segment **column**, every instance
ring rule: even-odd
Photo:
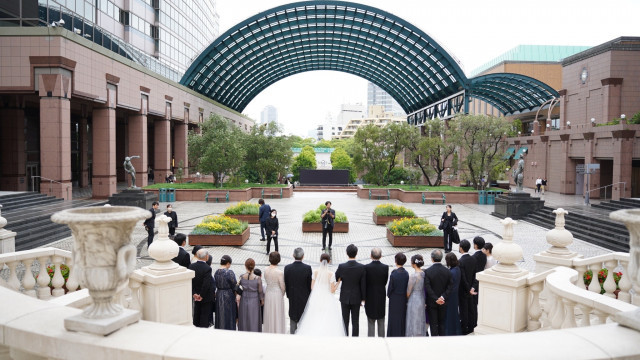
[[[48,195],[70,200],[72,196],[71,179],[70,110],[70,101],[71,77],[60,74],[39,74],[40,114],[40,155],[41,179],[40,192]]]
[[[584,154],[585,164],[596,164],[597,162],[594,157],[594,132],[583,132],[584,144]],[[589,187],[587,187],[586,177],[583,186],[583,194],[587,195],[586,194],[589,190],[594,189],[599,187],[599,171],[588,176],[590,177],[589,182]],[[594,191],[589,194],[590,198],[597,199],[600,195],[598,191]]]
[[[175,167],[178,168],[181,161],[183,162],[182,168],[184,177],[188,177],[188,133],[188,110],[189,109],[185,108],[185,117],[184,122],[179,123],[174,126],[174,143]]]
[[[604,117],[601,122],[607,122],[620,117],[621,113],[621,85],[624,79],[620,78],[607,78],[601,80],[603,96],[603,106],[602,113]]]
[[[128,156],[140,156],[140,158],[131,160],[133,165],[136,170],[136,185],[139,187],[147,186],[148,182],[147,174],[148,162],[148,157],[147,148],[148,144],[147,135],[147,117],[146,113],[139,113],[128,118],[128,146],[129,152]]]
[[[116,159],[116,104],[117,88],[111,84],[107,84],[107,99],[106,106],[102,108],[97,108],[93,110],[93,149],[92,153],[93,157],[93,173],[92,182],[93,198],[107,198],[117,192]]]
[[[0,139],[0,150],[2,158],[2,164],[0,184],[0,189],[10,191],[27,191],[32,189],[27,189],[28,182],[26,178],[26,158],[24,128],[24,120],[25,118],[24,109],[14,107],[0,109],[0,123],[2,136]]]
[[[614,144],[613,147],[613,183],[612,200],[619,200],[620,198],[629,197],[631,192],[630,186],[631,182],[633,149],[633,141],[635,137],[635,130],[618,130],[612,132]],[[618,183],[625,182],[627,186]]]
[[[79,124],[79,130],[80,170],[81,168],[79,183],[80,188],[86,188],[89,184],[89,168],[88,164],[89,152],[89,139],[87,125],[88,111],[86,105],[82,105],[82,113],[81,118]]]
[[[171,131],[170,127],[171,115],[171,103],[166,102],[165,113],[164,119],[154,121],[154,166],[156,182],[163,180],[171,170]]]
[[[560,176],[560,188],[557,190],[562,194],[571,194],[575,193],[575,183],[576,171],[572,164],[572,162],[568,155],[570,148],[570,134],[560,134],[561,144],[561,149],[559,153],[550,155],[555,158],[551,163],[559,166],[551,166],[552,169],[558,169]],[[553,184],[552,188],[556,189],[555,184]]]

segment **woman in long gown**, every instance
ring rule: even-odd
[[[271,265],[265,271],[264,276],[267,284],[264,301],[264,317],[263,332],[268,333],[277,333],[284,334],[286,329],[285,324],[284,299],[285,290],[284,275],[282,271],[277,266],[281,259],[279,252],[271,252],[269,255],[269,261]]]
[[[245,262],[246,273],[240,276],[239,282],[243,289],[240,299],[238,311],[238,330],[242,331],[261,332],[262,327],[261,324],[260,307],[264,301],[264,295],[262,287],[262,279],[254,274],[255,261],[249,257]]]
[[[319,336],[345,336],[345,332],[340,303],[334,294],[339,285],[336,281],[335,274],[328,269],[328,265],[331,261],[329,254],[323,253],[320,258],[321,264],[319,268],[314,271],[312,281],[312,290],[306,305],[305,310],[298,324],[296,335]]]
[[[387,296],[389,300],[387,330],[387,337],[404,337],[406,328],[407,302],[407,296],[406,296],[409,278],[408,272],[402,267],[406,262],[406,256],[402,253],[395,254],[395,263],[397,268],[391,272],[387,292]]]
[[[452,277],[452,286],[450,290],[450,294],[446,301],[445,333],[447,335],[462,335],[459,313],[459,304],[458,293],[461,276],[460,270],[458,266],[458,260],[455,254],[450,253],[445,256],[446,265],[449,267]]]
[[[405,336],[409,337],[422,336],[426,335],[425,307],[424,278],[425,275],[421,268],[425,264],[422,255],[414,255],[411,259],[411,265],[415,272],[409,278],[408,286],[406,296],[408,297],[407,306],[407,315]]]
[[[234,273],[230,268],[232,261],[231,256],[225,255],[220,259],[221,268],[216,271],[214,278],[217,290],[216,294],[215,329],[236,330],[237,307],[234,290],[236,285],[236,277]]]

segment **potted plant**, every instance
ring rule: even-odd
[[[199,245],[216,246],[220,245],[237,246],[241,246],[248,240],[250,232],[249,227],[247,222],[242,221],[223,215],[217,216],[206,216],[201,223],[197,225],[189,235],[189,245]]]
[[[251,203],[242,201],[237,204],[229,207],[224,211],[224,215],[241,221],[245,221],[251,224],[260,224],[259,215],[259,211],[260,205],[256,203]]]
[[[430,224],[427,219],[419,218],[403,218],[393,221],[387,224],[387,238],[393,246],[418,247],[432,247],[439,248],[443,246],[443,232],[438,230],[435,225]]]
[[[387,203],[378,205],[374,210],[373,215],[373,220],[376,225],[384,225],[391,221],[396,220],[403,218],[411,218],[415,217],[414,211],[403,206]]]
[[[326,206],[322,203],[319,207],[313,210],[310,210],[303,215],[302,230],[304,232],[322,232],[321,215]],[[348,220],[345,213],[341,211],[335,211],[334,227],[333,232],[344,233],[348,232],[349,228]]]

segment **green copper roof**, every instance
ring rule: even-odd
[[[504,53],[473,70],[469,75],[469,77],[473,77],[505,61],[541,62],[558,62],[564,58],[591,48],[588,46],[567,46],[545,45],[520,45]]]

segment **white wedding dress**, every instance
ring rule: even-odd
[[[331,291],[331,285],[336,283],[334,272],[329,271],[327,262],[323,261],[321,266],[314,273],[313,278],[315,282],[304,311],[297,328],[296,335],[315,336],[345,336],[344,324],[342,319],[340,302]]]

